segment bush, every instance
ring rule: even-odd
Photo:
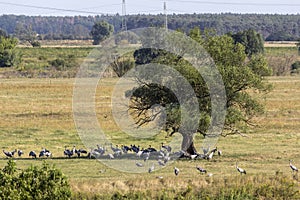
[[[30,42],[30,43],[32,46],[33,47],[41,47],[41,43],[40,42],[35,40],[35,41]]]
[[[50,67],[54,67],[56,70],[60,71],[64,71],[69,69],[70,68],[75,67],[79,64],[76,63],[76,59],[74,55],[69,55],[65,56],[60,57],[62,58],[57,58],[54,60],[48,61],[48,62],[50,66]]]
[[[25,170],[17,171],[16,165],[14,161],[10,159],[7,164],[0,173],[0,199],[58,199],[70,199],[71,195],[71,190],[67,178],[63,175],[61,171],[50,165],[45,162],[43,164],[40,168],[35,166],[32,166]]]
[[[297,73],[298,74],[300,70],[300,61],[298,61],[294,62],[291,66],[291,73]]]
[[[8,37],[0,36],[0,67],[10,67],[19,64],[21,61],[21,55],[17,52],[15,48],[18,42],[18,40],[14,38]]]

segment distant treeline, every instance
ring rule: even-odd
[[[200,27],[201,30],[208,29],[214,29],[219,34],[224,34],[230,32],[234,33],[249,29],[253,29],[262,34],[265,40],[273,41],[280,40],[298,40],[300,37],[300,15],[259,14],[237,14],[225,13],[223,14],[176,14],[168,15],[168,28],[175,30],[179,29],[186,32],[195,27]],[[121,30],[122,16],[117,14],[115,15],[81,16],[67,16],[63,17],[53,16],[36,16],[14,15],[4,15],[0,16],[0,28],[12,35],[19,36],[23,34],[27,31],[31,31],[39,35],[40,39],[47,39],[51,40],[56,39],[91,39],[90,30],[96,21],[104,20],[113,25],[115,32],[119,32]],[[157,15],[144,15],[130,15],[126,16],[127,28],[130,29],[153,26],[158,27],[163,27],[165,22],[165,17],[163,14]]]

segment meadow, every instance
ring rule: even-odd
[[[32,165],[41,165],[45,160],[63,171],[69,178],[75,198],[106,198],[151,199],[155,198],[166,199],[170,198],[195,199],[203,198],[222,199],[253,199],[253,196],[262,199],[293,199],[300,198],[298,176],[293,176],[289,167],[290,158],[296,166],[300,166],[300,157],[298,149],[300,142],[299,128],[300,124],[300,76],[275,76],[265,79],[273,84],[273,90],[261,98],[266,107],[265,113],[255,118],[256,125],[245,133],[246,137],[236,135],[219,138],[217,146],[223,153],[221,157],[215,156],[211,161],[203,160],[177,160],[167,166],[152,173],[127,173],[113,169],[94,159],[64,158],[63,151],[67,145],[69,149],[74,145],[79,148],[90,148],[82,143],[75,126],[72,109],[74,78],[28,78],[6,77],[0,79],[0,147],[5,150],[22,149],[25,153],[21,159],[16,157],[17,167],[22,169]],[[167,142],[163,134],[152,140],[141,140],[135,141],[123,134],[115,123],[111,111],[111,95],[118,78],[106,78],[101,80],[96,92],[96,112],[99,123],[114,145],[129,144],[135,143],[147,148],[149,144],[159,150],[161,141]],[[40,151],[44,146],[53,153],[53,159],[32,159],[27,156],[30,150]],[[31,58],[33,63],[45,61],[39,59],[38,50],[31,48],[32,52],[26,48],[24,54],[28,63]],[[84,55],[80,51],[88,52],[88,49],[81,49],[73,48],[62,52],[73,51],[78,51],[77,59],[83,59]],[[200,152],[203,139],[201,136],[195,136],[196,149]],[[247,171],[247,175],[240,175],[235,168],[236,162]],[[195,169],[198,165],[204,167],[212,176],[201,174]],[[4,153],[0,155],[0,169],[7,163]],[[47,61],[54,51],[46,48],[42,51],[51,52],[45,56]],[[179,176],[175,176],[173,170],[176,165],[180,170]],[[121,166],[126,162],[118,161]],[[100,140],[98,144],[104,144]],[[57,52],[62,53],[59,48]]]

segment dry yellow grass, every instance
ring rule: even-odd
[[[65,173],[70,178],[73,191],[100,192],[106,193],[116,191],[142,190],[146,187],[157,190],[166,185],[170,188],[178,189],[187,187],[189,182],[200,187],[219,182],[225,185],[226,179],[234,177],[238,180],[239,176],[235,168],[235,162],[239,160],[239,165],[247,170],[247,180],[251,181],[255,177],[273,177],[277,171],[291,178],[291,173],[288,163],[288,159],[293,159],[295,165],[300,166],[300,155],[298,150],[300,143],[300,81],[299,77],[290,77],[271,77],[267,79],[274,85],[274,89],[262,100],[266,105],[266,113],[256,118],[258,125],[245,134],[249,137],[237,135],[219,139],[218,148],[222,150],[224,155],[220,157],[216,157],[210,162],[204,160],[188,161],[176,161],[172,164],[151,174],[139,173],[134,174],[117,171],[106,166],[96,160],[78,159],[49,159],[48,162],[53,163]],[[75,144],[80,147],[84,147],[76,131],[72,111],[72,100],[74,79],[0,79],[0,144],[2,149],[11,150],[18,147],[26,152],[25,158],[30,150],[39,151],[43,146],[53,151],[54,157],[61,157],[65,145],[71,146]],[[120,136],[119,128],[115,125],[110,106],[112,90],[117,79],[104,79],[96,94],[97,115],[99,122],[106,132],[110,134],[115,144],[129,143],[131,138]],[[32,164],[41,164],[42,160],[17,159],[17,167],[24,168]],[[200,175],[196,169],[196,164],[205,167],[213,176]],[[157,148],[161,145],[155,141],[141,141],[145,146],[150,143]],[[173,173],[173,166],[178,167],[181,171],[177,178]],[[4,166],[7,161],[1,153],[0,167]],[[197,137],[196,142],[200,152],[202,137]],[[157,176],[163,176],[163,179],[158,179]],[[120,161],[120,165],[125,164]]]
[[[265,42],[264,45],[266,47],[296,47],[297,41],[272,41],[268,42]]]

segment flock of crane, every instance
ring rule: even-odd
[[[66,148],[63,152],[64,156],[70,158],[74,156],[81,157],[83,153],[85,158],[95,158],[97,159],[102,158],[113,159],[120,158],[124,155],[130,155],[136,160],[135,163],[137,167],[142,167],[144,166],[143,162],[137,160],[137,158],[146,162],[151,156],[153,160],[157,160],[158,165],[164,167],[171,159],[176,159],[180,157],[184,157],[192,159],[202,159],[211,160],[215,154],[222,155],[222,152],[215,147],[211,150],[207,149],[203,149],[203,154],[190,155],[181,150],[177,152],[172,152],[172,147],[162,143],[160,150],[154,149],[150,144],[148,148],[140,148],[140,146],[132,145],[129,146],[123,145],[119,149],[118,145],[114,146],[110,143],[110,148],[112,151],[112,153],[108,153],[107,148],[104,146],[97,145],[97,147],[93,148],[89,151],[82,149],[76,149],[75,145],[71,150]],[[30,151],[28,156],[32,158],[43,157],[47,158],[52,157],[52,153],[46,148],[42,148],[38,155],[35,151]],[[24,153],[21,149],[16,149],[12,151],[7,151],[3,150],[3,152],[7,158],[13,158],[16,152],[20,158]],[[289,165],[292,171],[293,175],[298,172],[298,168],[292,164],[292,160],[290,160]],[[236,167],[237,171],[241,174],[246,174],[246,170],[239,167],[236,161]],[[197,165],[196,168],[200,173],[207,173],[207,170]],[[174,166],[174,173],[176,176],[179,175],[180,169]],[[148,170],[149,173],[153,172],[155,165],[153,164]],[[211,173],[208,173],[208,177],[212,175]],[[130,156],[126,157],[130,159]]]

